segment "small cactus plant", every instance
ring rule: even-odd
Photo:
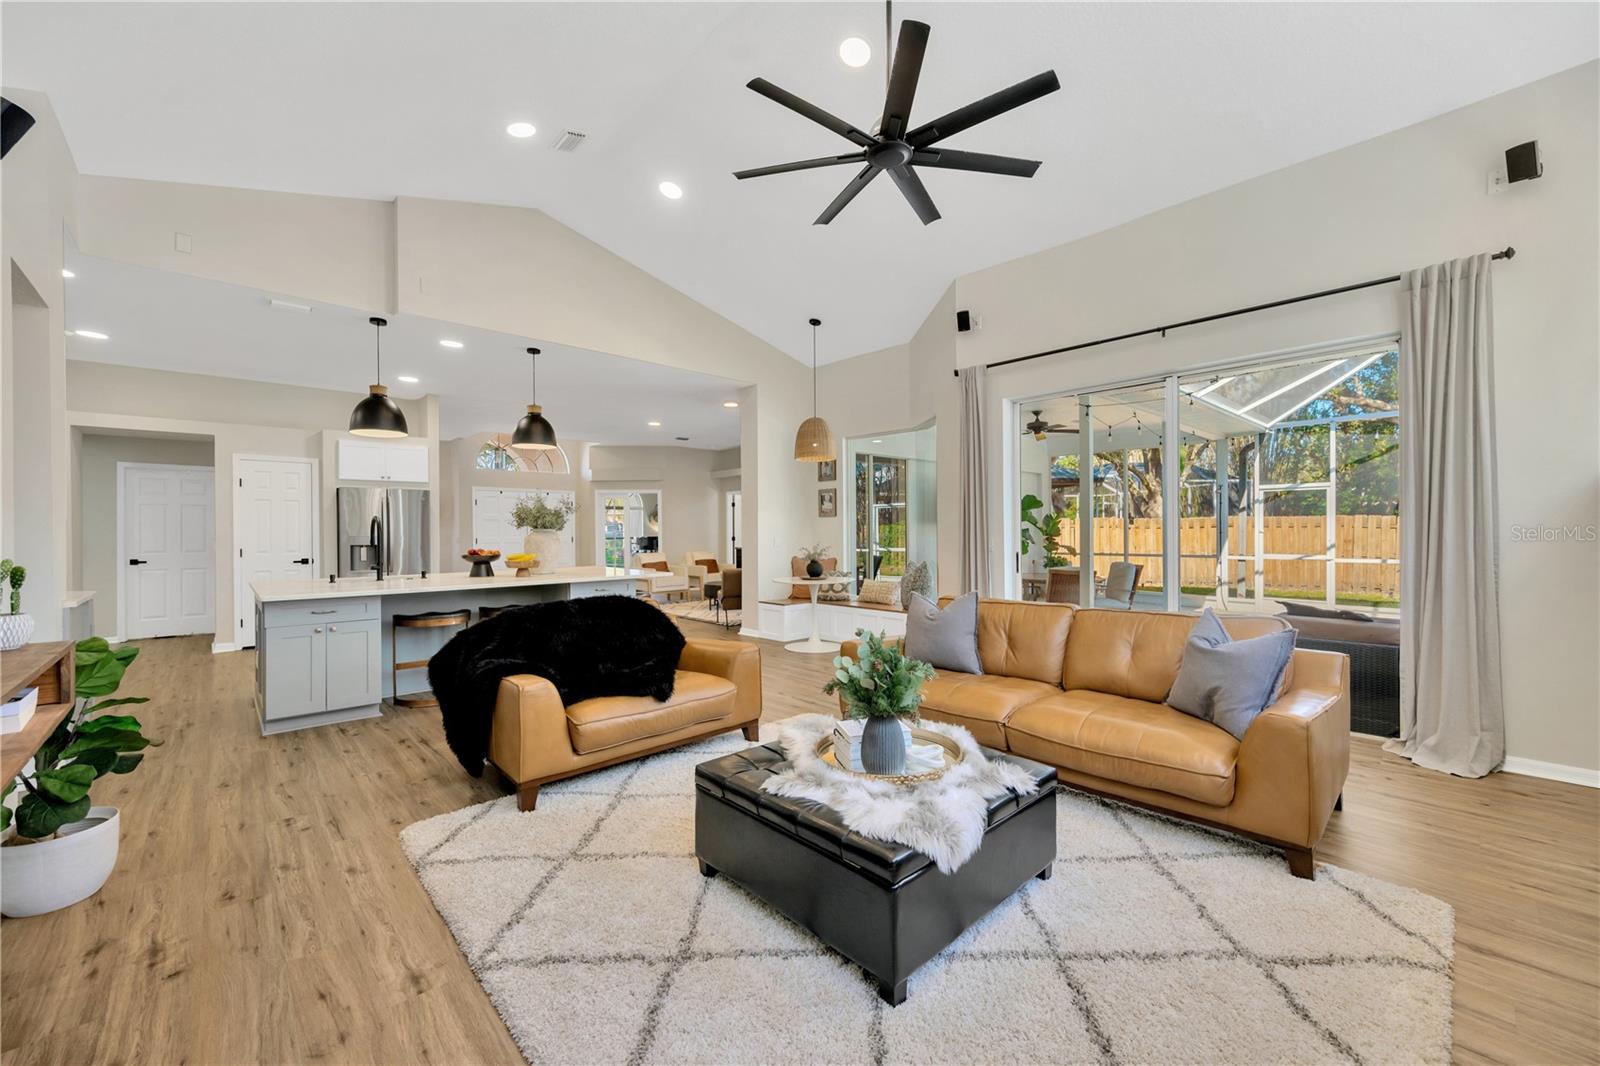
[[[26,578],[26,571],[25,567],[15,564],[9,559],[0,560],[0,588],[8,586],[10,590],[9,601],[9,614],[21,614],[21,590]]]

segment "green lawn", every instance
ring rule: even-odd
[[[1353,606],[1396,608],[1401,604],[1398,598],[1363,596],[1356,594],[1336,594],[1336,603],[1340,605]],[[1320,600],[1320,594],[1314,590],[1277,589],[1267,588],[1264,595],[1269,599],[1277,599]],[[1204,596],[1214,595],[1215,591],[1214,586],[1182,586],[1182,592],[1189,595]],[[1160,591],[1158,587],[1148,587],[1146,591]]]

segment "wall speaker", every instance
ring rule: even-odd
[[[1534,179],[1542,176],[1542,163],[1539,158],[1538,145],[1536,140],[1523,143],[1505,150],[1505,158],[1508,183]]]
[[[0,96],[0,160],[4,157],[21,138],[35,123],[34,116],[18,105]]]
[[[956,311],[957,330],[962,333],[971,331],[973,327],[973,322],[971,314],[968,310],[962,310]]]

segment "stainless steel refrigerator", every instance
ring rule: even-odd
[[[430,495],[429,490],[350,487],[337,487],[336,492],[338,574],[342,577],[370,575],[376,571],[378,576],[421,574],[426,567],[429,547],[428,522]]]

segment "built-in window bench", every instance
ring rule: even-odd
[[[906,620],[905,611],[897,606],[850,601],[819,601],[816,606],[818,635],[823,641],[838,642],[853,639],[857,629],[863,628],[893,636],[904,636]],[[784,642],[804,639],[810,636],[812,630],[811,605],[808,600],[761,600],[759,620],[761,637]]]

